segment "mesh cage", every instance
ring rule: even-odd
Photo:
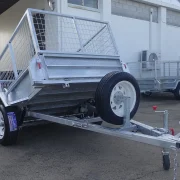
[[[40,50],[49,51],[61,52],[66,53],[81,53],[99,55],[117,55],[116,49],[113,43],[113,40],[107,23],[100,22],[91,20],[87,20],[79,18],[65,16],[57,14],[53,14],[43,13],[37,11],[32,13],[33,22],[39,47]]]
[[[1,87],[2,89],[7,88],[8,90],[8,88],[15,79],[15,70],[17,74],[18,75],[27,69],[29,61],[30,61],[35,54],[35,50],[33,44],[32,38],[28,21],[27,16],[24,16],[24,17],[12,37],[9,43],[12,49],[12,51],[10,51],[10,49],[8,45],[7,45],[0,58],[0,79]],[[13,66],[12,55],[14,58],[14,68],[13,70]]]
[[[0,57],[0,82],[2,88],[8,88],[15,79],[23,72],[28,68],[29,62],[36,54],[41,52],[56,53],[77,53],[95,55],[118,55],[118,53],[115,45],[113,39],[110,29],[107,23],[98,21],[80,18],[53,13],[46,11],[37,10],[29,9],[25,14],[21,20],[10,40]]]
[[[27,17],[25,17],[21,24],[19,29],[14,37],[11,42],[13,51],[15,58],[16,66],[18,73],[18,74],[24,71],[28,66],[29,62],[35,54],[35,50],[33,44],[32,37],[30,31],[29,25]]]

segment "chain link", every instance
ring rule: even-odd
[[[178,160],[177,161],[178,153],[178,149],[176,147],[172,147],[172,149],[175,153],[174,160],[174,176],[173,180],[177,180],[177,174]]]

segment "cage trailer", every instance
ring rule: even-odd
[[[128,73],[123,71],[123,67],[119,57],[117,48],[110,27],[108,23],[99,21],[33,9],[28,9],[25,13],[0,57],[0,123],[0,143],[5,146],[15,144],[17,139],[19,130],[23,125],[31,120],[38,122],[42,121],[46,121],[91,131],[127,139],[160,147],[163,149],[163,166],[166,171],[170,168],[169,149],[175,149],[176,151],[180,148],[179,133],[175,136],[171,135],[168,125],[168,112],[163,110],[164,118],[164,128],[154,128],[134,120],[132,120],[138,109],[140,100],[140,90],[136,79]],[[115,128],[107,127],[104,122],[114,125],[119,125]]]
[[[152,93],[157,92],[163,93],[164,92],[168,92],[173,93],[175,98],[180,101],[180,61],[162,61],[157,58],[157,55],[152,53],[150,56],[152,55],[152,58],[150,58],[146,61],[132,62],[128,62],[127,65],[131,73],[137,80],[140,87],[141,92],[143,96],[151,96]]]

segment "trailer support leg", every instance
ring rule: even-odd
[[[166,169],[166,171],[170,169],[170,154],[168,149],[164,148],[163,147],[162,155],[163,163],[163,167],[165,171]],[[169,114],[167,110],[166,109],[163,113],[163,118],[164,128],[165,132],[169,133],[169,129],[168,116]]]

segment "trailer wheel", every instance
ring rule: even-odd
[[[170,159],[169,155],[163,155],[163,166],[164,170],[168,171],[170,168]]]
[[[96,98],[95,96],[97,111],[101,118],[108,123],[116,125],[122,125],[124,122],[124,102],[123,102],[121,97],[126,96],[130,97],[130,106],[131,104],[130,111],[130,118],[133,118],[137,111],[139,106],[140,98],[140,90],[137,82],[133,76],[128,73],[124,72],[113,72],[108,74],[102,79],[98,85],[96,92]]]
[[[179,82],[175,90],[174,91],[174,95],[177,100],[180,100],[180,84]]]
[[[4,146],[12,145],[16,143],[18,135],[18,126],[15,113],[13,112],[7,112],[4,106],[2,105],[0,105],[0,144],[2,144]]]

